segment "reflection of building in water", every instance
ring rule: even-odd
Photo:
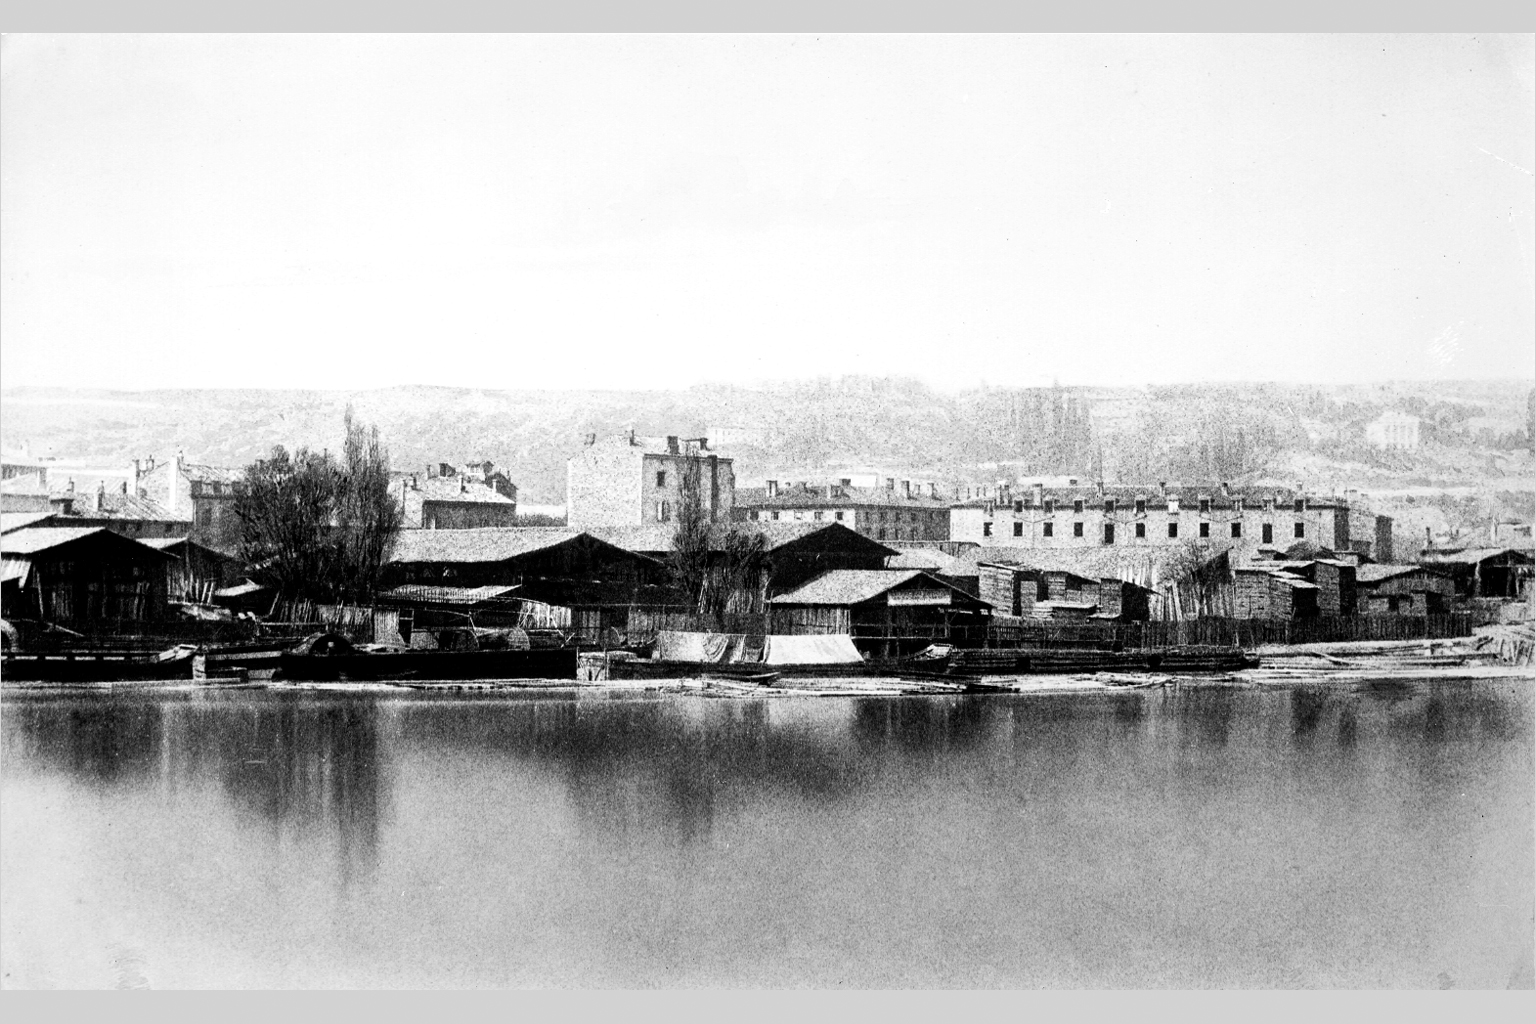
[[[275,828],[334,833],[343,883],[351,881],[354,872],[370,873],[376,864],[381,802],[379,729],[375,704],[353,701],[327,702],[161,694],[152,699],[127,701],[108,697],[79,702],[27,701],[5,708],[7,754],[60,767],[81,781],[104,787],[141,784],[158,779],[172,792],[215,780],[233,803],[259,816]]]
[[[373,703],[344,698],[333,702],[285,702],[260,708],[255,715],[242,716],[244,729],[213,729],[221,744],[209,767],[233,799],[280,827],[308,829],[318,826],[334,830],[339,844],[339,869],[347,882],[355,869],[370,874],[377,862],[380,802],[378,709]],[[212,709],[214,716],[223,719],[222,709]],[[188,725],[201,731],[202,722]]]

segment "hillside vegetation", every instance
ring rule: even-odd
[[[508,468],[526,503],[563,502],[566,459],[582,445],[582,435],[634,428],[643,433],[724,438],[716,447],[736,457],[741,483],[862,468],[972,488],[1020,475],[1066,473],[1115,481],[1198,480],[1301,482],[1321,490],[1357,487],[1393,494],[1449,491],[1521,495],[1531,490],[1533,389],[1530,381],[1406,383],[1374,385],[1194,385],[1132,389],[1073,388],[985,389],[945,394],[908,379],[857,377],[750,386],[711,385],[670,392],[515,391],[463,388],[409,387],[364,391],[105,391],[22,389],[0,392],[0,432],[9,451],[25,446],[35,455],[122,462],[151,455],[164,460],[180,448],[191,461],[242,466],[277,445],[336,449],[341,443],[343,410],[351,402],[360,420],[378,424],[395,468],[490,458]],[[1365,424],[1390,409],[1421,417],[1424,443],[1413,452],[1384,451],[1365,443]]]

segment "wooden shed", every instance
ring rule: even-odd
[[[1356,568],[1359,613],[1369,615],[1406,615],[1419,616],[1444,613],[1455,596],[1455,583],[1448,575],[1419,565],[1366,564]]]
[[[1533,559],[1532,552],[1515,548],[1477,548],[1457,551],[1438,551],[1425,554],[1419,559],[1422,565],[1447,575],[1454,581],[1456,596],[1466,598],[1523,599],[1528,593],[1532,575]]]
[[[851,634],[862,649],[890,656],[938,641],[980,643],[991,617],[991,605],[921,570],[832,570],[794,590],[770,599],[771,628],[774,634]]]
[[[167,567],[172,557],[145,544],[100,527],[36,527],[5,533],[0,539],[0,615],[8,619],[34,619],[78,629],[124,628],[131,625],[161,621],[168,617]]]

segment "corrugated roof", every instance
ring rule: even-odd
[[[473,563],[502,561],[566,543],[581,535],[583,531],[560,527],[501,527],[466,529],[404,529],[399,532],[391,562]]]

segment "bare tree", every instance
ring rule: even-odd
[[[317,453],[301,448],[292,455],[278,445],[268,457],[247,467],[233,507],[241,529],[240,552],[257,580],[275,587],[284,597],[323,601],[366,601],[373,595],[401,524],[401,512],[389,492],[388,458],[375,427],[356,424],[349,406],[345,418],[346,435],[340,462],[328,452]]]
[[[706,612],[705,591],[709,573],[711,530],[710,516],[702,501],[700,460],[686,456],[679,477],[679,500],[669,564],[675,584],[687,595],[690,607],[700,614]]]

